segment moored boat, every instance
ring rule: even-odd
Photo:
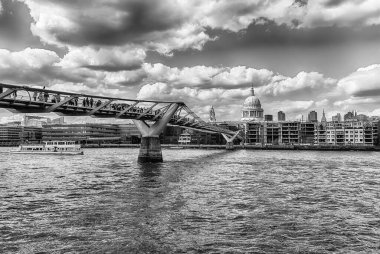
[[[83,154],[83,150],[82,150],[80,145],[79,144],[75,144],[75,141],[46,141],[42,143],[44,144],[23,144],[19,145],[19,147],[10,151],[11,153],[28,154],[44,154],[65,155],[81,155]]]

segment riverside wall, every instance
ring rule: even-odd
[[[332,151],[380,151],[380,146],[343,146],[309,145],[262,145],[264,146],[256,145],[234,145],[234,149],[260,150],[309,150]],[[167,144],[162,144],[161,147],[165,149],[226,149],[225,145],[189,145]],[[88,144],[81,147],[86,148],[114,148],[118,147],[133,148],[139,148],[140,144]]]

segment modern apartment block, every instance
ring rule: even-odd
[[[272,144],[276,145],[281,144],[288,145],[297,144],[305,144],[314,143],[314,123],[301,122],[293,121],[287,122],[249,122],[245,124],[245,144]]]
[[[340,146],[346,146],[350,145],[355,146],[371,146],[378,145],[379,141],[378,135],[379,125],[379,121],[369,122],[371,121],[329,122],[319,123],[292,121],[286,122],[249,122],[245,123],[245,144],[258,145],[317,145]]]
[[[280,140],[280,130],[279,123],[277,122],[264,122],[263,125],[264,138],[263,142],[266,144],[271,144],[278,145]]]
[[[250,144],[262,144],[264,141],[264,125],[260,122],[247,122],[245,125],[245,143]]]
[[[284,122],[280,123],[280,144],[298,144],[299,142],[299,137],[300,131],[299,133],[300,127],[300,122],[294,122]]]
[[[315,143],[322,145],[336,145],[345,146],[349,145],[360,146],[372,146],[378,144],[378,137],[379,121],[348,121],[344,122],[328,122],[324,124],[320,124],[316,125],[315,132]]]

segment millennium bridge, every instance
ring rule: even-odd
[[[233,149],[233,141],[235,138],[242,139],[238,132],[234,132],[229,130],[204,121],[193,112],[184,102],[172,101],[162,101],[130,99],[109,97],[85,94],[81,94],[59,91],[37,88],[26,86],[19,86],[0,83],[0,108],[4,108],[14,113],[55,113],[59,115],[72,116],[88,116],[98,118],[106,118],[131,119],[141,133],[141,141],[138,162],[163,162],[159,135],[168,124],[178,126],[203,132],[214,133],[219,133],[226,139],[226,149]]]

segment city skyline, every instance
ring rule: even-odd
[[[0,1],[0,82],[25,85],[46,86],[50,89],[130,98],[182,100],[207,121],[210,104],[214,106],[217,118],[221,120],[239,120],[244,99],[249,95],[252,82],[264,108],[264,114],[276,115],[279,110],[285,112],[288,120],[306,119],[308,112],[315,110],[320,118],[324,108],[328,119],[337,114],[354,110],[370,116],[380,115],[380,87],[378,83],[380,76],[380,32],[380,4],[376,1],[334,1],[330,0],[310,1],[303,0],[259,1],[153,1],[65,1]],[[10,113],[1,108],[0,118],[9,117]]]

